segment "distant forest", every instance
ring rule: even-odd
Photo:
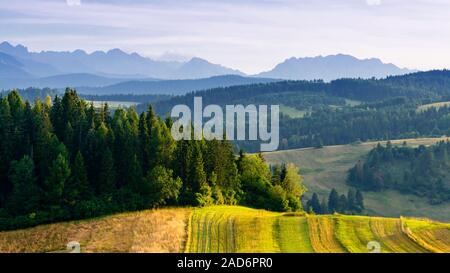
[[[106,104],[99,109],[79,98],[74,90],[68,89],[62,97],[55,96],[53,100],[48,95],[42,102],[38,96],[32,103],[23,100],[17,91],[10,92],[0,100],[0,230],[12,229],[57,221],[86,218],[118,212],[144,209],[170,205],[204,206],[214,204],[239,204],[279,211],[295,211],[302,210],[300,198],[305,191],[297,168],[293,165],[284,165],[271,169],[259,155],[235,154],[230,141],[174,141],[170,133],[171,119],[162,119],[155,114],[151,106],[139,115],[134,108],[118,109],[111,113]]]
[[[151,104],[156,113],[165,118],[175,104],[184,104],[193,107],[193,96],[202,96],[204,105],[211,104],[218,104],[223,106],[227,104],[277,104],[290,107],[302,113],[296,118],[282,112],[280,119],[280,149],[287,149],[345,144],[362,141],[398,139],[450,135],[450,107],[430,108],[423,111],[416,110],[419,106],[428,103],[442,101],[450,101],[450,70],[422,72],[382,79],[342,79],[326,83],[322,81],[288,81],[227,87],[193,92],[183,96],[151,95],[81,95],[84,99],[100,101],[123,101],[138,102],[136,109],[138,114],[145,112]],[[37,95],[42,101],[47,93],[54,97],[56,90],[19,90],[20,94],[32,102]],[[261,144],[257,141],[237,141],[233,144],[239,149],[243,149],[248,152],[258,152]]]
[[[430,136],[450,135],[450,108],[442,107],[438,109],[432,108],[425,111],[417,111],[418,106],[430,102],[450,100],[450,71],[438,71],[422,72],[401,76],[389,77],[381,80],[373,79],[366,80],[360,79],[342,79],[327,83],[320,81],[289,81],[222,88],[200,91],[154,103],[155,110],[162,115],[166,115],[174,104],[185,104],[192,107],[194,96],[202,96],[204,104],[280,104],[293,107],[305,113],[302,117],[293,118],[285,114],[280,117],[280,149],[286,149],[344,144],[360,141],[397,139]],[[259,143],[253,141],[237,142],[239,146],[247,151],[258,152]],[[142,110],[146,104],[137,107]]]
[[[397,190],[403,193],[408,193],[427,198],[431,204],[438,204],[450,201],[450,161],[449,157],[450,149],[450,142],[441,142],[431,147],[420,146],[416,148],[407,147],[406,141],[402,147],[393,146],[389,141],[386,146],[379,145],[371,151],[363,161],[359,161],[349,172],[348,181],[349,184],[363,190],[372,191],[381,191],[387,189],[392,189]]]

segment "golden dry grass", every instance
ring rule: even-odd
[[[183,250],[186,239],[187,222],[190,214],[190,209],[173,209],[148,210],[135,213],[125,213],[84,221],[50,224],[17,231],[0,232],[0,252],[44,252],[61,251],[65,249],[68,242],[75,241],[81,243],[81,252],[179,252]]]
[[[383,244],[383,252],[404,253],[419,253],[430,252],[409,238],[407,234],[403,231],[402,226],[400,219],[373,218],[370,221],[371,228],[373,233],[377,236],[377,241],[382,242]]]
[[[431,252],[440,253],[450,253],[450,224],[444,224],[424,219],[416,220],[418,219],[412,219],[402,218],[403,229],[410,239],[414,241],[423,247]]]
[[[342,253],[347,251],[341,244],[335,236],[335,229],[334,220],[332,217],[324,216],[308,216],[307,220],[309,228],[309,233],[312,246],[315,252],[322,253]]]

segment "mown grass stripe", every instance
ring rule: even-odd
[[[322,253],[343,253],[347,251],[341,244],[335,235],[335,230],[333,217],[327,216],[308,216],[307,219],[309,228],[309,232],[312,246],[315,252]]]

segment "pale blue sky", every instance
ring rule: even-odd
[[[198,56],[249,73],[254,73],[270,69],[280,61],[293,56],[297,57],[347,53],[360,58],[377,57],[400,66],[419,69],[450,68],[450,0],[279,0],[196,0],[120,0],[26,0],[12,1],[0,0],[0,39],[23,44],[33,51],[48,50],[72,50],[80,48],[90,52],[96,50],[105,50],[118,47],[128,52],[137,52],[144,56],[155,57],[162,55],[166,58],[177,59]]]

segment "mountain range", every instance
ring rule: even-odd
[[[376,58],[366,59],[358,59],[350,55],[340,54],[336,55],[299,58],[292,57],[277,65],[270,71],[259,73],[257,77],[279,78],[293,80],[312,80],[321,79],[325,81],[329,81],[341,78],[383,78],[387,76],[402,75],[418,71],[404,68],[400,68],[392,64],[387,64]]]
[[[82,50],[77,50],[70,52],[64,51],[62,52],[52,51],[30,52],[24,45],[18,45],[14,46],[7,42],[0,43],[0,52],[9,55],[9,58],[14,58],[19,63],[14,66],[35,77],[44,77],[53,76],[61,74],[74,74],[86,73],[110,77],[121,77],[144,78],[148,77],[166,79],[187,79],[202,78],[220,75],[231,74],[243,75],[242,72],[218,65],[196,57],[186,62],[164,61],[156,61],[142,56],[136,53],[127,53],[119,49],[113,49],[106,52],[102,51],[96,51],[91,53],[87,53]],[[5,78],[19,78],[18,74],[6,74],[2,73],[0,77]],[[3,55],[0,61],[3,68],[3,59],[7,57]]]
[[[381,78],[392,75],[401,75],[415,71],[398,67],[393,64],[387,64],[376,58],[368,59],[359,59],[352,56],[343,54],[302,58],[290,58],[275,66],[272,70],[253,75],[247,75],[238,70],[211,63],[206,60],[196,57],[184,62],[180,61],[160,61],[141,56],[137,53],[127,53],[119,49],[112,49],[108,51],[97,51],[89,53],[79,49],[74,51],[50,51],[32,52],[22,45],[13,45],[4,41],[0,46],[0,88],[7,89],[13,88],[40,87],[63,88],[67,86],[76,87],[82,87],[87,92],[108,92],[108,88],[115,91],[131,88],[139,88],[139,92],[157,92],[156,87],[161,88],[161,92],[171,86],[170,81],[183,80],[175,85],[186,84],[193,86],[205,86],[209,88],[227,86],[235,82],[239,84],[265,82],[269,79],[286,80],[307,80],[320,79],[326,81],[342,78]],[[204,79],[202,84],[196,85],[188,80]],[[185,92],[186,88],[175,88],[172,93]],[[216,77],[225,75],[236,75],[240,77]],[[205,82],[215,82],[214,86],[203,84]],[[155,81],[164,81],[156,85]],[[206,80],[212,76],[213,80]]]

